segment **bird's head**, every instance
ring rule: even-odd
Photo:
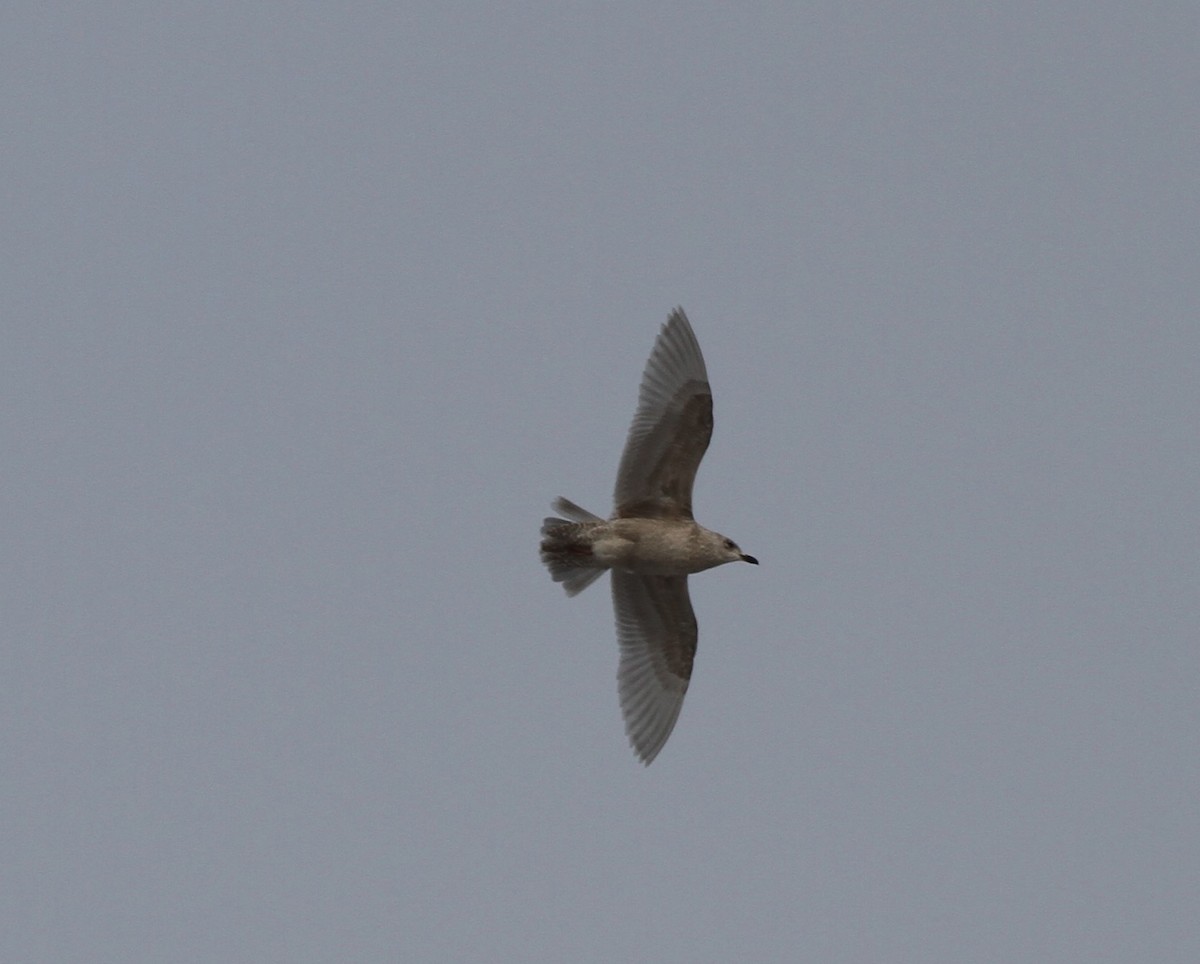
[[[718,565],[729,562],[741,561],[758,565],[758,560],[754,557],[743,552],[734,541],[718,533],[712,533],[714,540],[714,547],[719,557]]]

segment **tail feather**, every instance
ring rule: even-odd
[[[553,504],[553,508],[571,520],[578,522],[595,522],[606,521],[584,509],[563,497],[558,497]]]
[[[545,518],[541,529],[542,541],[540,546],[541,558],[555,582],[562,583],[568,596],[577,595],[599,578],[607,569],[595,564],[589,533],[601,519],[561,497],[554,504],[554,508],[575,521],[554,517]]]

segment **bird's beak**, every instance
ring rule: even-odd
[[[743,553],[740,557],[742,561],[756,565],[759,565],[758,560],[754,557]]]

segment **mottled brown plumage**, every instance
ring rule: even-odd
[[[618,674],[620,700],[631,745],[645,764],[652,762],[673,730],[691,675],[699,632],[688,593],[687,575],[733,561],[758,562],[729,539],[694,522],[691,495],[696,472],[708,446],[713,429],[712,396],[698,342],[682,309],[676,309],[662,328],[643,374],[638,405],[618,471],[612,518],[605,520],[560,497],[553,505],[565,518],[551,517],[543,520],[541,555],[554,580],[562,583],[568,595],[577,594],[610,569],[621,659]]]

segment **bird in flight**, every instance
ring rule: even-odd
[[[692,508],[693,481],[713,432],[712,395],[698,342],[683,309],[675,308],[662,328],[644,370],[637,407],[618,470],[612,516],[606,520],[561,497],[552,506],[562,516],[543,519],[540,554],[554,581],[562,584],[568,596],[576,595],[610,570],[620,656],[618,678],[620,703],[630,744],[642,762],[648,766],[663,748],[677,720],[692,673],[699,629],[688,594],[687,575],[736,561],[758,564],[730,539],[695,523]]]

